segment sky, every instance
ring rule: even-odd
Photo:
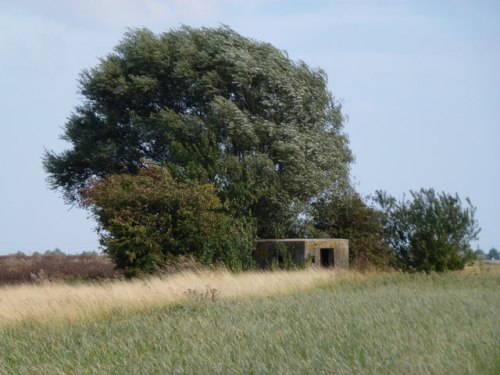
[[[352,177],[357,190],[364,196],[381,189],[398,198],[410,190],[429,188],[469,198],[477,208],[476,217],[482,230],[473,246],[487,251],[493,247],[500,249],[500,1],[474,0],[357,1],[337,0],[141,0],[0,0],[0,255],[21,251],[28,253],[58,248],[69,254],[99,249],[96,223],[85,210],[66,205],[60,193],[49,189],[41,159],[45,149],[59,152],[71,146],[59,139],[67,118],[83,98],[78,92],[78,78],[83,69],[94,66],[116,46],[128,28],[146,27],[158,34],[183,25],[214,27],[224,24],[246,37],[270,43],[288,53],[289,57],[323,69],[328,75],[330,92],[343,103],[343,112],[348,119],[345,126],[356,161],[352,167]]]

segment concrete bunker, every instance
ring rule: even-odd
[[[283,263],[285,256],[294,263],[299,264],[305,264],[312,267],[320,267],[342,269],[347,269],[349,266],[349,259],[348,240],[344,239],[337,239],[328,238],[324,239],[268,239],[258,240],[256,248],[253,254],[254,261],[261,267],[265,268],[277,263],[278,264]]]

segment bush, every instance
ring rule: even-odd
[[[99,230],[104,250],[129,277],[142,272],[151,273],[175,261],[179,256],[191,255],[206,266],[221,262],[234,271],[252,267],[251,253],[255,243],[255,229],[251,220],[236,219],[229,215],[217,195],[213,185],[192,181],[179,182],[174,180],[168,169],[151,164],[147,164],[137,175],[123,174],[115,174],[92,183],[85,193],[85,203],[90,206],[99,224]]]
[[[474,216],[476,209],[467,198],[467,207],[463,207],[459,196],[443,193],[437,193],[432,189],[422,189],[417,192],[410,191],[412,199],[410,200],[405,197],[399,201],[383,192],[377,192],[374,200],[380,207],[384,215],[384,225],[387,239],[394,251],[400,267],[408,271],[425,271],[423,272],[454,270],[463,269],[466,263],[473,259],[473,252],[470,246],[470,241],[475,240],[480,230]]]

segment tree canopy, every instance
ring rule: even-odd
[[[80,78],[80,89],[83,100],[65,124],[63,138],[71,144],[71,148],[58,154],[48,150],[43,158],[51,187],[63,189],[67,201],[81,203],[81,191],[88,187],[91,181],[116,173],[138,174],[146,160],[168,168],[177,181],[197,180],[201,183],[212,183],[222,201],[229,205],[235,216],[251,216],[256,219],[258,235],[262,237],[280,237],[293,235],[299,215],[321,193],[335,187],[349,184],[349,169],[352,157],[343,128],[343,118],[340,105],[328,90],[326,74],[320,69],[312,69],[302,62],[294,62],[283,52],[268,44],[245,38],[227,27],[197,29],[184,27],[157,35],[146,29],[129,30],[111,54],[101,59],[98,65],[83,72]]]

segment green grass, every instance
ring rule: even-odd
[[[275,297],[258,297],[227,300],[204,301],[194,297],[192,302],[130,314],[117,313],[116,318],[52,326],[29,323],[0,328],[0,374],[157,374],[185,373],[256,374],[267,373],[322,374],[500,374],[499,314],[500,310],[500,276],[495,274],[471,275],[448,274],[442,275],[393,275],[375,276],[361,281],[346,280],[310,290]]]

